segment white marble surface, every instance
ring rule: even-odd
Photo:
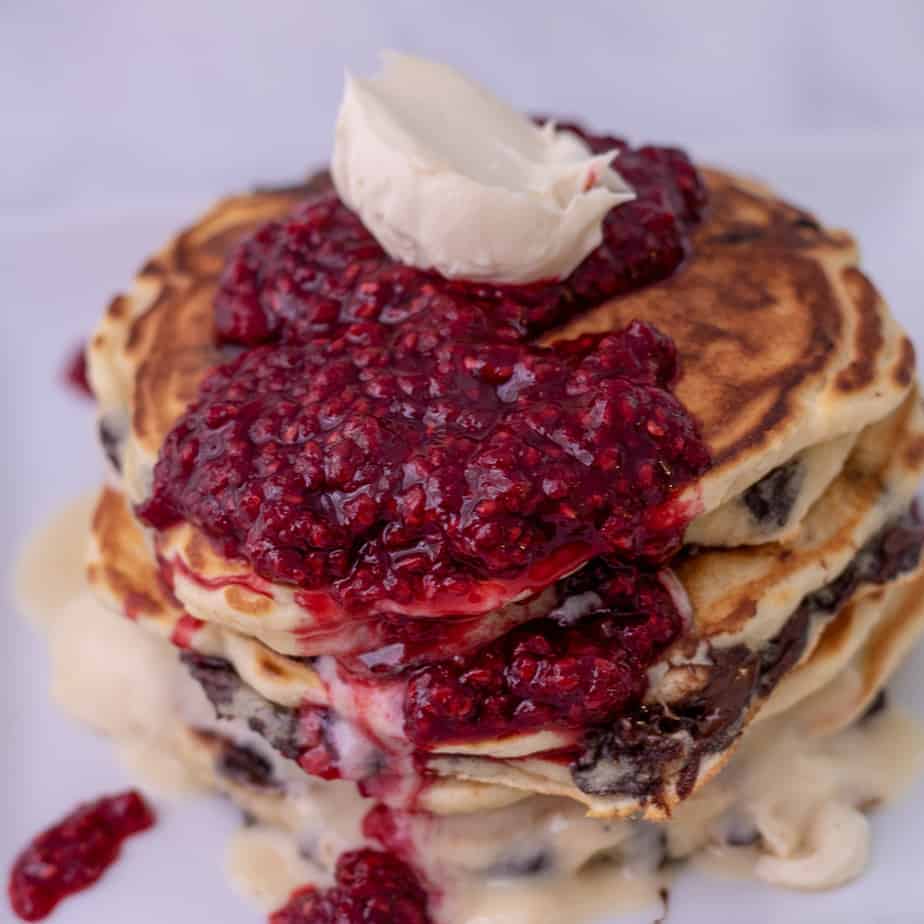
[[[556,3],[341,0],[337,3],[147,0],[0,0],[0,292],[2,296],[2,459],[0,557],[9,564],[24,533],[60,503],[99,480],[91,411],[56,385],[63,354],[87,332],[108,296],[126,283],[144,255],[218,192],[297,175],[326,156],[343,67],[371,68],[377,48],[389,46],[440,56],[463,65],[525,108],[583,114],[596,124],[632,135],[688,144],[699,156],[764,176],[830,221],[852,227],[863,241],[867,269],[924,345],[924,3],[913,2]],[[6,666],[0,685],[0,872],[27,836],[80,799],[125,784],[105,744],[62,718],[46,700],[46,664],[41,646],[6,598],[0,638]],[[220,874],[221,848],[235,818],[222,804],[207,802],[163,808],[164,827],[139,842],[103,886],[64,906],[54,920],[67,924],[219,920],[239,924],[260,918],[229,894]],[[909,802],[877,817],[876,853],[871,871],[860,883],[830,895],[805,897],[692,878],[675,891],[669,924],[740,920],[755,923],[915,924],[924,918],[924,880],[919,869],[924,783]],[[924,717],[924,655],[903,671],[897,695]],[[0,900],[0,922],[11,919]]]

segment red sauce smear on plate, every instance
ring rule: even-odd
[[[38,835],[16,859],[9,878],[8,891],[11,906],[18,917],[26,921],[38,921],[48,916],[61,900],[93,885],[118,858],[122,844],[128,837],[151,828],[155,822],[155,816],[139,793],[133,790],[80,805],[62,821]]]

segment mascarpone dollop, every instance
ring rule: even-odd
[[[338,195],[353,209],[391,257],[421,269],[434,269],[446,277],[519,284],[566,277],[601,242],[603,217],[611,209],[634,198],[632,190],[609,165],[616,151],[593,155],[581,139],[549,122],[540,127],[449,66],[414,57],[388,52],[381,75],[367,80],[348,75],[336,127],[332,172]]]

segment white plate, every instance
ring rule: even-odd
[[[127,283],[134,268],[174,227],[193,216],[201,202],[156,213],[94,216],[48,228],[0,227],[0,290],[2,294],[4,475],[0,491],[0,555],[10,564],[24,535],[63,502],[94,486],[101,473],[91,408],[58,385],[58,374],[65,355],[90,328],[108,296]],[[924,150],[917,148],[859,150],[833,144],[808,148],[792,145],[774,152],[726,149],[706,152],[711,158],[740,165],[773,181],[797,201],[808,203],[825,219],[854,228],[864,243],[865,264],[919,344],[924,344]],[[17,616],[10,600],[2,624],[6,671],[0,680],[0,720],[3,733],[0,763],[0,863],[5,871],[16,853],[37,831],[72,808],[77,802],[131,784],[114,762],[107,743],[67,721],[47,702],[47,660],[38,636]],[[231,894],[222,873],[223,848],[238,819],[236,812],[219,800],[200,799],[178,804],[157,804],[161,822],[154,831],[129,842],[125,856],[97,887],[64,903],[53,918],[61,924],[204,922],[240,923],[261,921],[261,915]],[[671,895],[670,924],[844,922],[874,924],[924,921],[924,877],[921,873],[921,831],[924,827],[924,780],[904,802],[875,816],[875,851],[870,869],[860,881],[839,891],[820,895],[787,894],[754,884],[682,876]],[[924,653],[919,652],[893,685],[895,697],[924,719]],[[0,900],[0,922],[14,919]]]

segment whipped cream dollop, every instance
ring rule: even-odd
[[[603,217],[611,209],[634,198],[632,190],[609,165],[617,151],[593,155],[579,137],[550,123],[540,127],[449,66],[414,57],[387,52],[381,75],[367,80],[348,76],[336,128],[332,173],[337,192],[393,258],[422,269],[433,269],[448,277],[508,283],[564,278],[601,242]]]

